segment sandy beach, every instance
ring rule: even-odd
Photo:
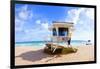
[[[57,55],[49,55],[44,53],[43,51],[44,50],[40,48],[36,48],[29,46],[31,47],[27,47],[23,46],[21,47],[19,46],[15,47],[15,65],[29,65],[40,64],[44,64],[59,63],[66,63],[73,62],[88,61],[94,61],[94,46],[91,46],[88,45],[84,46],[79,46],[75,47],[79,50],[75,53],[68,54],[60,55],[58,58]]]

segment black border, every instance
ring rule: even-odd
[[[57,66],[60,65],[58,66],[63,65],[70,65],[85,64],[96,63],[97,61],[96,53],[97,55],[96,50],[96,45],[97,47],[96,40],[96,35],[97,37],[96,30],[96,18],[97,20],[96,15],[96,6],[94,5],[87,5],[73,4],[58,3],[43,2],[39,2],[29,1],[10,1],[11,5],[10,3],[11,8],[10,9],[11,13],[10,11],[11,15],[11,21],[10,25],[11,23],[10,27],[11,25],[10,30],[10,43],[11,47],[10,54],[11,52],[10,64],[10,68],[13,69],[18,68],[22,68],[37,67],[52,66]],[[94,52],[94,61],[79,62],[64,63],[49,64],[44,64],[30,65],[21,65],[15,66],[15,23],[14,25],[15,17],[15,4],[29,4],[44,5],[57,6],[61,6],[76,7],[83,7],[90,8],[94,8],[95,13],[93,14],[95,14],[94,17],[94,42],[95,40],[94,45],[95,45]]]

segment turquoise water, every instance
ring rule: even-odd
[[[15,46],[28,46],[41,47],[39,48],[44,47],[46,46],[44,45],[48,42],[44,41],[31,41],[27,42],[17,42],[16,41]],[[87,44],[86,43],[86,41],[76,40],[72,40],[71,43],[71,45],[75,46],[79,46]],[[62,43],[57,43],[60,45],[64,45],[68,44],[64,42]]]

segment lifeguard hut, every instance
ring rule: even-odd
[[[64,22],[60,22],[54,21],[52,26],[49,28],[52,33],[51,38],[52,41],[55,42],[67,42],[70,37],[71,39],[72,34],[74,30],[74,23]]]
[[[52,27],[51,25],[49,28],[49,29],[52,33],[51,38],[51,42],[46,44],[45,50],[49,51],[50,49],[50,52],[54,53],[56,50],[59,50],[57,53],[62,51],[63,48],[65,48],[65,46],[61,45],[59,45],[59,43],[64,42],[66,43],[66,49],[67,47],[67,45],[69,38],[71,39],[72,32],[74,31],[74,23],[65,22],[61,22],[53,21]],[[71,51],[73,51],[72,48]],[[55,43],[56,43],[56,44],[55,45]]]

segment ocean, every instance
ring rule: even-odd
[[[47,41],[28,41],[26,42],[17,42],[16,41],[15,46],[28,46],[39,47],[40,48],[45,47],[45,43],[46,45]],[[71,43],[72,46],[79,46],[86,45],[87,41],[77,40],[72,40]],[[61,43],[56,43],[63,46],[66,46],[68,44],[64,42],[59,42]],[[48,42],[49,42],[49,41],[48,40]]]

